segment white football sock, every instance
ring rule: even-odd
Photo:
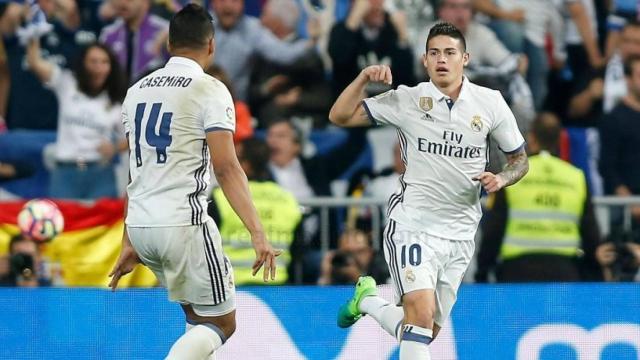
[[[400,346],[400,353],[399,360],[431,360],[430,352],[428,346],[432,339],[432,335],[433,333],[431,329],[419,327],[414,325],[404,324],[402,332]]]
[[[195,325],[187,324],[185,334],[178,339],[172,346],[166,359],[175,360],[206,360],[215,359],[214,353],[216,349],[220,348],[226,339],[221,330],[213,324],[203,324]]]
[[[399,340],[398,331],[402,322],[404,315],[402,307],[396,306],[377,296],[369,296],[362,299],[359,305],[359,309],[360,311],[369,315],[375,319],[382,327],[386,331],[392,336]]]
[[[188,322],[186,322],[185,331],[185,333],[192,329],[192,328],[196,326],[197,325],[191,324]],[[211,356],[206,359],[208,360],[216,360],[215,351]]]

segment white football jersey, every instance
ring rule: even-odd
[[[206,132],[220,130],[235,131],[235,111],[231,96],[224,84],[205,73],[195,61],[181,57],[172,57],[164,67],[141,79],[128,90],[122,112],[124,126],[129,140],[131,181],[127,188],[128,198],[128,210],[126,225],[134,227],[151,227],[197,225],[205,221],[207,206],[207,188],[210,181],[210,160],[206,137]]]
[[[374,123],[391,125],[397,128],[401,152],[401,156],[406,166],[406,171],[400,178],[400,187],[389,199],[388,216],[397,222],[417,231],[423,231],[442,238],[457,240],[473,240],[481,215],[480,199],[481,183],[471,179],[485,171],[488,157],[488,140],[496,141],[500,149],[508,153],[518,151],[524,144],[524,140],[518,129],[515,118],[499,92],[473,84],[464,78],[460,95],[454,103],[430,82],[421,83],[414,87],[401,86],[372,98],[365,99],[363,105]]]

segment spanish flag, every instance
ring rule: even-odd
[[[52,263],[59,263],[64,286],[106,287],[109,281],[108,275],[117,260],[120,251],[123,229],[124,202],[120,199],[101,199],[88,206],[79,202],[54,200],[64,216],[65,225],[63,233],[58,236],[50,242],[43,245],[41,249],[45,258]],[[26,201],[16,201],[14,202],[0,202],[0,256],[5,256],[8,252],[8,247],[11,237],[19,233],[17,225],[17,216]],[[122,278],[119,283],[119,287],[144,287],[155,286],[157,282],[154,273],[140,264],[132,273]]]

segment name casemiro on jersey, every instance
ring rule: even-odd
[[[178,76],[158,76],[154,77],[150,77],[143,80],[140,84],[139,88],[158,87],[179,87],[186,88],[192,82],[192,78],[188,77]]]

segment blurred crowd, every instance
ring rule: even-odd
[[[528,140],[529,154],[536,157],[528,177],[537,180],[488,198],[477,246],[479,254],[476,281],[533,281],[630,280],[636,276],[640,258],[640,206],[631,208],[631,226],[622,231],[623,215],[611,212],[609,236],[602,236],[590,198],[595,195],[627,197],[640,194],[640,147],[640,74],[640,2],[631,0],[248,0],[210,0],[203,3],[215,18],[216,54],[208,73],[224,82],[230,90],[236,106],[236,140],[238,156],[248,176],[259,213],[273,242],[287,250],[280,260],[289,270],[279,276],[280,283],[352,284],[360,274],[370,274],[383,283],[388,277],[381,251],[373,250],[381,232],[372,210],[332,210],[325,214],[317,208],[300,207],[298,201],[318,196],[344,196],[386,198],[398,188],[398,175],[405,171],[395,139],[375,136],[377,129],[333,130],[326,115],[336,97],[365,66],[384,63],[392,67],[392,85],[370,84],[365,96],[373,96],[401,85],[412,86],[427,80],[422,61],[428,29],[438,21],[449,21],[464,33],[471,59],[465,75],[474,82],[501,91]],[[56,132],[55,144],[44,152],[49,171],[49,197],[86,200],[122,196],[124,190],[117,180],[117,167],[128,160],[119,110],[128,86],[164,64],[169,56],[165,45],[168,34],[168,20],[186,0],[4,0],[0,7],[0,137],[26,130]],[[218,224],[237,274],[250,267],[253,254],[241,224],[213,183],[209,212]],[[0,153],[0,187],[4,181],[33,175],[28,162],[3,159]],[[569,153],[576,140],[569,134],[581,134],[584,156],[579,162]],[[390,159],[383,168],[362,161],[363,152]],[[496,147],[491,153],[489,169],[500,169],[505,161]],[[22,259],[12,255],[10,266],[0,262],[0,277]],[[541,195],[517,202],[513,194],[537,192]],[[328,244],[322,244],[322,219],[328,219]],[[24,34],[42,30],[39,41]],[[11,246],[17,253],[24,244],[16,239]],[[339,189],[331,184],[340,179],[347,183]]]

